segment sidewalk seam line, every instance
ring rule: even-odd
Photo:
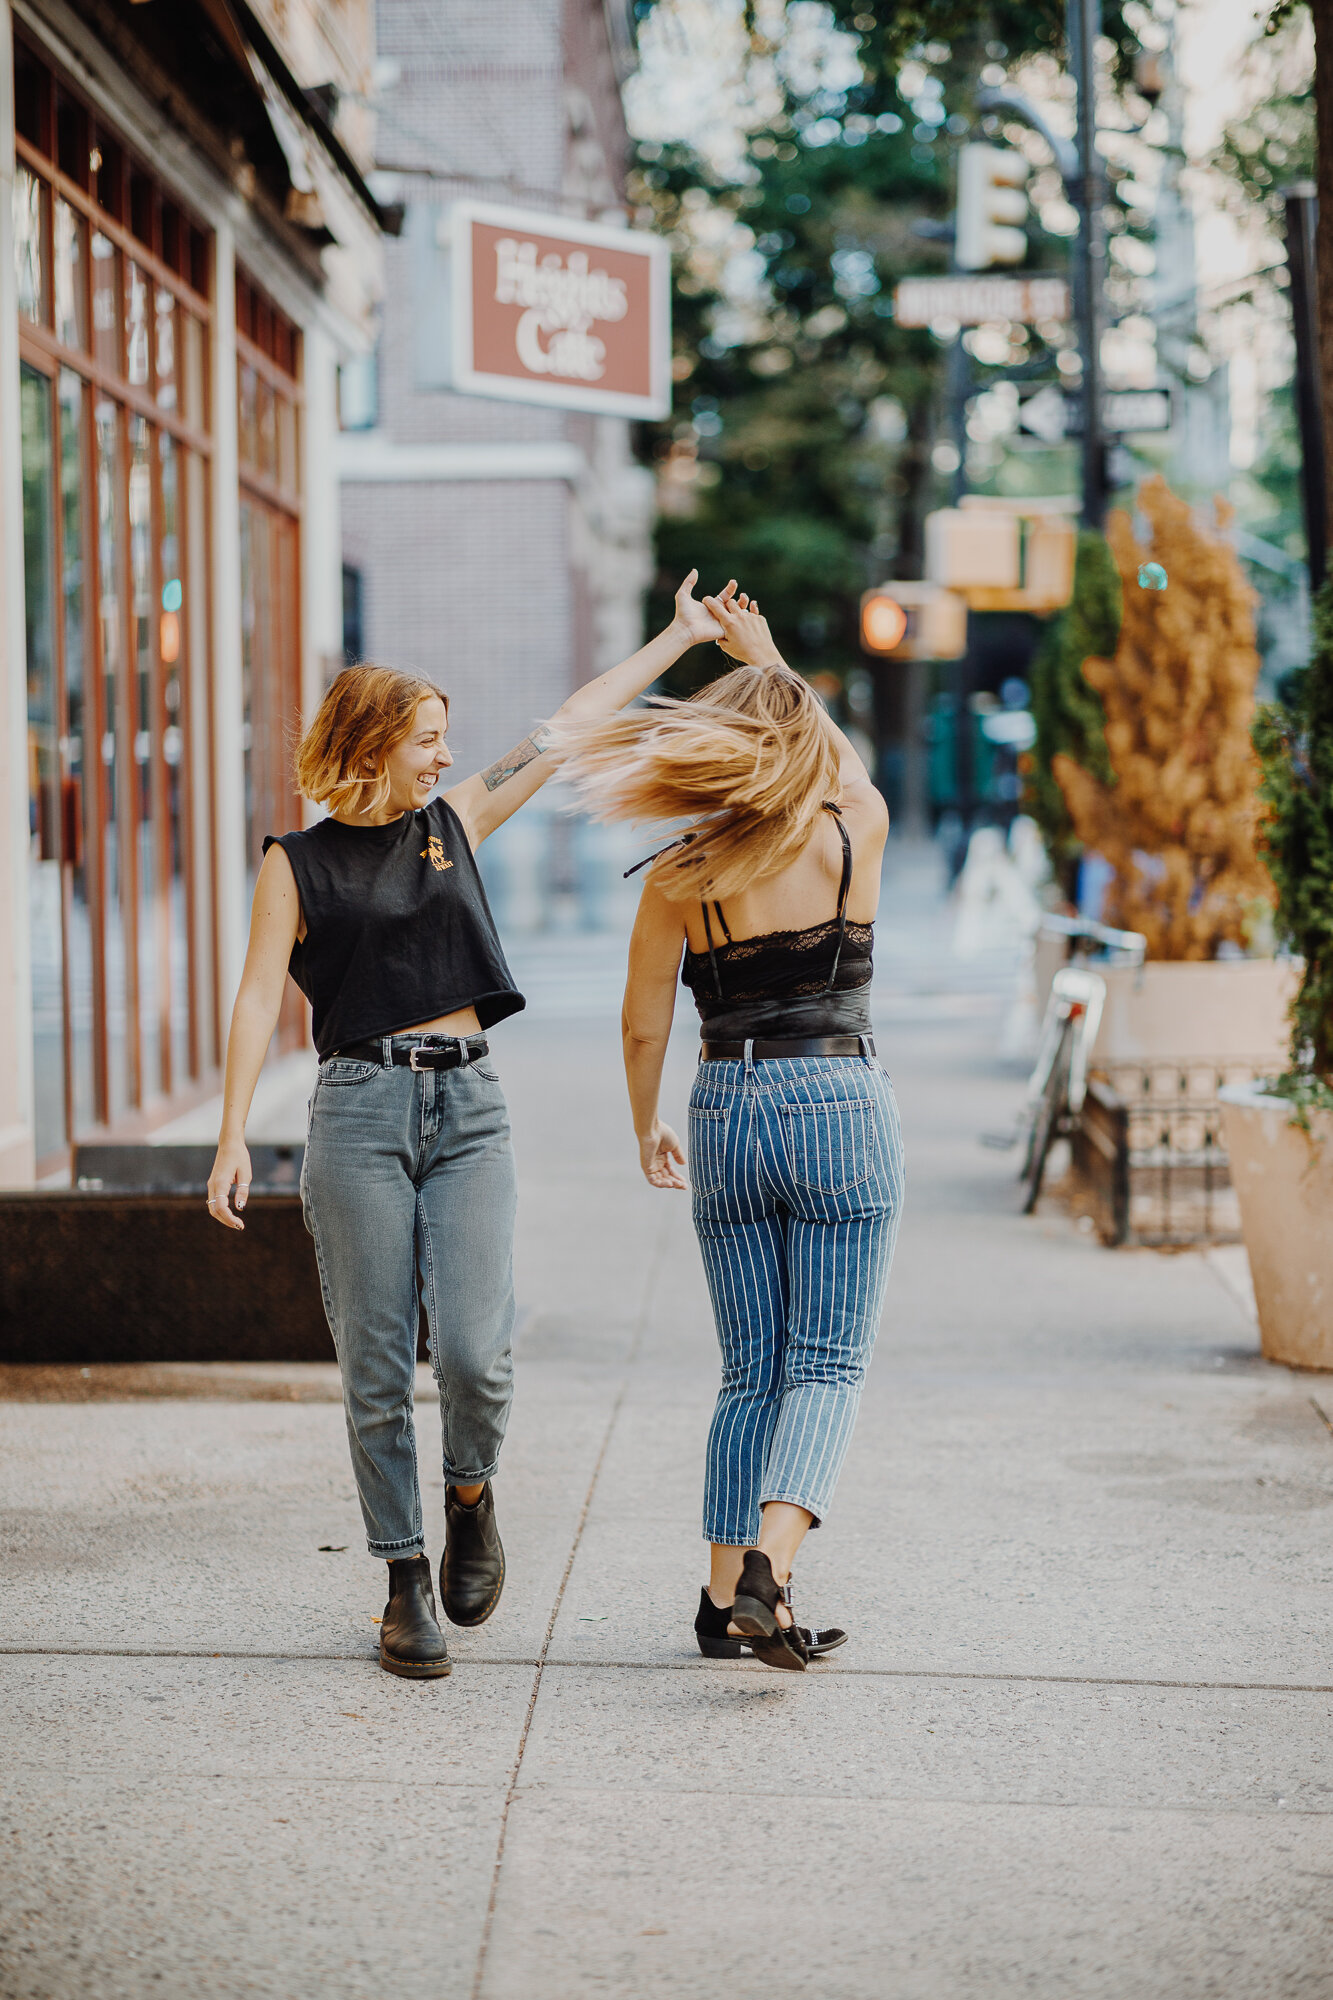
[[[854,1667],[822,1662],[814,1668],[818,1678],[852,1678],[974,1682],[991,1685],[1022,1684],[1079,1687],[1120,1687],[1207,1692],[1286,1693],[1320,1695],[1333,1694],[1333,1684],[1285,1683],[1042,1674],[999,1670],[992,1672],[926,1667]],[[0,1645],[0,1658],[87,1658],[91,1659],[273,1661],[362,1665],[375,1660],[375,1653],[316,1653],[272,1651],[210,1652],[202,1650],[124,1649]],[[638,1671],[694,1675],[734,1671],[733,1666],[689,1658],[673,1660],[580,1660],[549,1656],[545,1650],[539,1659],[475,1655],[458,1660],[465,1667],[528,1669],[547,1666],[579,1672]]]
[[[645,1281],[643,1296],[623,1365],[622,1374],[577,1521],[566,1562],[556,1591],[537,1661],[528,1704],[501,1811],[493,1869],[470,2000],[480,2000],[492,1934],[510,1810],[517,1791],[521,1767],[537,1703],[551,1641],[611,1439],[628,1390],[631,1373],[637,1361],[665,1253],[671,1218],[669,1210],[664,1216]]]

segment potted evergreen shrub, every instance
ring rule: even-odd
[[[1266,707],[1255,720],[1254,743],[1263,768],[1261,793],[1268,815],[1260,840],[1278,896],[1276,922],[1279,938],[1303,961],[1302,978],[1291,1009],[1291,1044],[1286,1071],[1264,1085],[1232,1088],[1222,1094],[1227,1143],[1256,1296],[1263,1351],[1273,1360],[1310,1368],[1333,1369],[1333,584],[1328,581],[1315,602],[1313,658],[1287,703]]]
[[[1219,501],[1216,531],[1205,527],[1158,476],[1138,494],[1151,537],[1142,543],[1124,512],[1111,515],[1106,536],[1121,582],[1123,610],[1113,654],[1084,659],[1081,674],[1102,705],[1102,746],[1090,738],[1092,757],[1057,750],[1050,764],[1079,846],[1103,856],[1114,871],[1103,918],[1148,937],[1148,963],[1141,971],[1109,969],[1107,1002],[1095,1054],[1100,1066],[1171,1061],[1237,1068],[1281,1062],[1294,977],[1290,962],[1246,955],[1256,924],[1272,902],[1273,888],[1258,847],[1260,767],[1250,740],[1259,657],[1254,642],[1254,594],[1225,531],[1229,514]],[[1166,572],[1166,589],[1141,586],[1151,564]]]

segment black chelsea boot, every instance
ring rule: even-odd
[[[469,1508],[458,1499],[454,1486],[445,1486],[446,1542],[440,1573],[441,1600],[448,1620],[461,1627],[473,1627],[484,1623],[494,1611],[502,1592],[505,1576],[505,1559],[496,1521],[491,1483],[487,1481],[477,1502]]]
[[[389,1595],[380,1628],[379,1658],[382,1668],[391,1673],[408,1678],[432,1678],[448,1676],[453,1669],[445,1637],[437,1619],[429,1560],[425,1555],[389,1562]]]

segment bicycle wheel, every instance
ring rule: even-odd
[[[1045,1089],[1035,1111],[1022,1177],[1028,1189],[1022,1211],[1026,1216],[1034,1211],[1040,1192],[1045,1165],[1052,1141],[1057,1136],[1068,1105],[1068,1090],[1076,1023],[1071,1016],[1064,1023],[1059,1044],[1047,1078]]]

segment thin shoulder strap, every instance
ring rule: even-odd
[[[707,943],[707,949],[712,973],[715,996],[719,1001],[724,998],[707,901],[701,899],[701,907]],[[721,922],[722,914],[719,906],[715,904]],[[730,942],[730,935],[728,931],[727,936]]]
[[[698,837],[697,831],[690,830],[643,859],[624,871],[622,878],[626,880],[674,850],[692,844]]]
[[[834,815],[841,841],[843,857],[837,909],[838,931],[834,959],[825,990],[825,994],[833,992],[846,932],[846,908],[853,871],[853,855],[850,839],[839,808],[834,802],[825,802],[824,808]]]

